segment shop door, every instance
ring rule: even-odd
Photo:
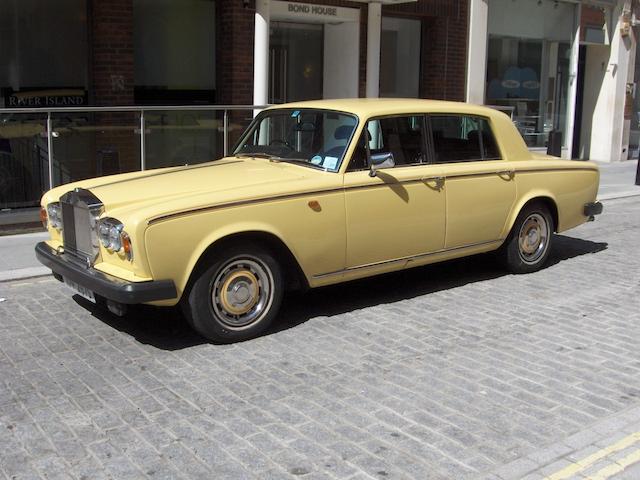
[[[269,103],[280,103],[304,100],[322,99],[323,95],[323,55],[324,33],[323,25],[280,22],[271,22],[270,49]]]

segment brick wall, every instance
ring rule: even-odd
[[[91,22],[90,35],[91,54],[89,59],[91,83],[91,103],[98,106],[119,105],[130,105],[134,103],[134,63],[133,40],[133,0],[91,0],[89,5]]]
[[[216,103],[221,104],[253,104],[253,75],[254,23],[255,6],[253,0],[249,6],[245,7],[242,0],[224,0],[216,3],[216,68],[217,72],[216,87]]]
[[[91,0],[89,5],[91,22],[90,37],[91,52],[89,60],[91,84],[91,104],[98,106],[134,105],[133,0]],[[125,112],[123,113],[97,113],[92,116],[91,121],[95,127],[93,135],[91,149],[94,153],[93,166],[97,175],[139,170],[139,134],[135,132],[138,126],[137,114]]]
[[[462,101],[465,97],[466,62],[468,30],[468,0],[419,0],[415,3],[383,6],[383,15],[406,16],[410,18],[421,18],[423,23],[421,56],[422,66],[420,92],[420,97],[425,98]]]

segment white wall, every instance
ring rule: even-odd
[[[599,117],[595,116],[596,107],[601,92],[601,88],[605,73],[609,57],[609,47],[602,45],[587,45],[585,67],[583,74],[584,76],[584,90],[582,108],[582,118],[580,134],[580,139],[579,158],[584,159],[589,159],[591,152],[591,141],[593,130],[598,128],[601,121]]]
[[[324,99],[335,98],[345,98],[358,97],[359,65],[359,23],[351,22],[336,24],[324,24],[324,61],[323,84],[323,95]]]
[[[632,34],[626,37],[620,36],[620,16],[624,7],[628,8],[630,0],[620,2],[613,12],[612,16],[614,28],[611,29],[611,42],[610,53],[604,67],[605,71],[594,111],[590,147],[590,159],[601,161],[619,161],[627,158],[628,139],[624,139],[624,109],[626,98],[626,84],[631,75],[630,69],[633,65],[631,59],[635,52],[635,44]]]
[[[469,15],[469,29],[467,57],[466,97],[466,101],[472,103],[481,104],[485,104],[485,98],[488,32],[488,0],[470,0]]]
[[[489,0],[489,34],[521,38],[540,39],[544,38],[549,40],[568,41],[572,38],[574,23],[574,12],[575,4],[562,2],[558,2],[557,7],[550,0],[544,0],[540,6],[536,0]]]

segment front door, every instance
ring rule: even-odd
[[[369,121],[351,160],[344,180],[347,230],[347,270],[356,270],[369,267],[396,269],[411,257],[443,249],[445,226],[445,195],[442,180],[432,166],[426,164],[425,124],[423,115],[386,117]],[[366,164],[367,152],[374,163],[381,162],[374,178],[370,176]],[[364,139],[366,135],[370,138],[367,146]]]
[[[272,22],[270,26],[271,30],[270,38],[269,91],[269,104],[307,100],[321,99],[323,95],[323,57],[324,29],[323,25],[299,23],[279,22]]]

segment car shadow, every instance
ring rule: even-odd
[[[443,262],[321,288],[287,294],[277,320],[263,335],[269,335],[295,327],[316,316],[333,316],[364,308],[391,303],[461,286],[471,283],[493,279],[510,274],[501,267],[494,254],[489,253]],[[74,296],[75,302],[90,311],[93,316],[116,330],[130,335],[143,344],[148,344],[160,349],[174,351],[209,342],[189,328],[179,308],[164,308],[141,305],[131,306],[124,317],[115,316],[103,307],[92,303],[79,296]],[[608,243],[600,243],[557,234],[545,268],[575,257],[597,253],[607,249]]]

